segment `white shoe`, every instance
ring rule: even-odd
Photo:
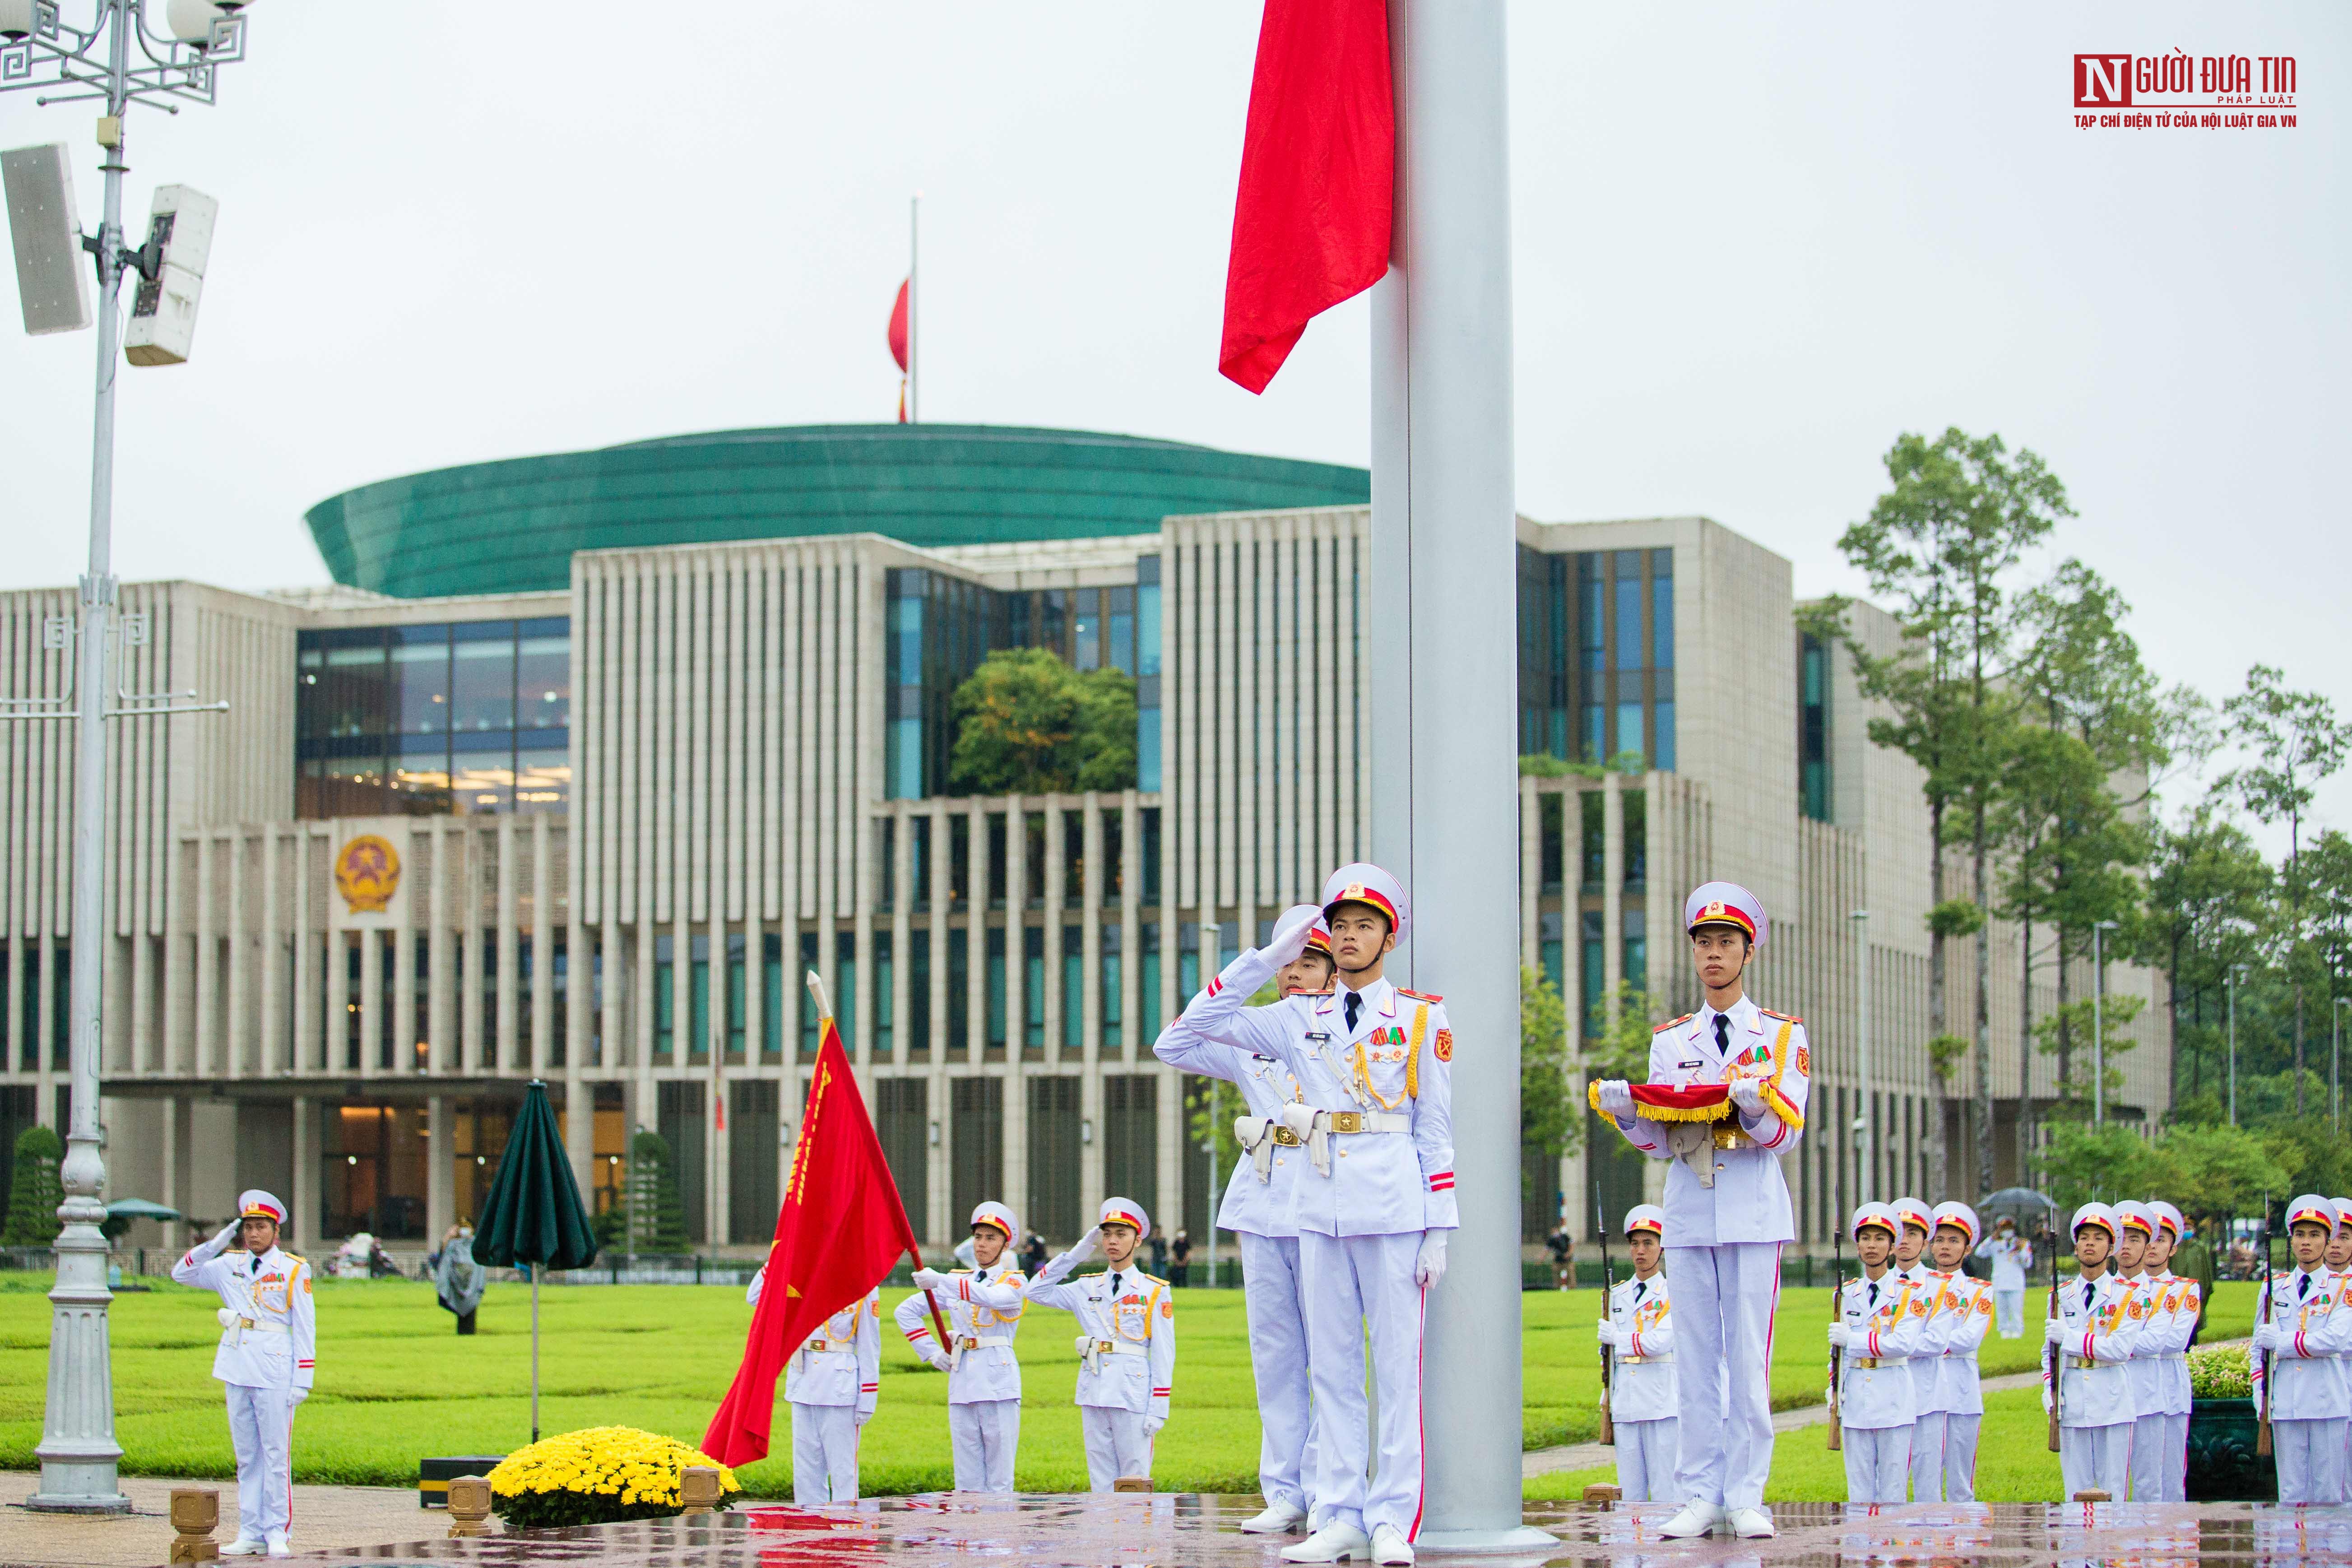
[[[1374,1563],[1387,1568],[1410,1568],[1414,1562],[1414,1548],[1393,1525],[1382,1524],[1372,1531],[1370,1549]]]
[[[236,1540],[221,1547],[220,1553],[225,1556],[262,1555],[266,1550],[265,1542],[256,1539],[241,1536]]]
[[[267,1555],[271,1558],[288,1558],[293,1555],[288,1538],[283,1532],[270,1534],[267,1540]]]
[[[1729,1512],[1728,1522],[1729,1533],[1744,1539],[1769,1539],[1777,1536],[1777,1529],[1770,1516],[1760,1508],[1743,1508]]]
[[[1294,1563],[1329,1563],[1349,1558],[1363,1558],[1371,1544],[1363,1531],[1353,1526],[1335,1521],[1317,1531],[1305,1541],[1283,1550],[1280,1554],[1282,1560]]]
[[[1286,1503],[1271,1503],[1263,1510],[1239,1527],[1242,1532],[1256,1534],[1286,1534],[1293,1531],[1307,1518],[1305,1510]]]
[[[1688,1539],[1704,1537],[1711,1533],[1723,1520],[1722,1512],[1716,1505],[1693,1500],[1660,1529],[1660,1535],[1671,1539]]]

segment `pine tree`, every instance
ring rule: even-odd
[[[690,1247],[678,1172],[669,1144],[656,1131],[641,1129],[632,1140],[627,1192],[630,1213],[630,1237],[633,1251],[660,1255],[688,1253]]]
[[[5,1230],[0,1230],[0,1244],[14,1247],[46,1247],[53,1244],[62,1226],[56,1212],[64,1200],[60,1173],[63,1147],[55,1131],[37,1124],[26,1129],[16,1138]]]

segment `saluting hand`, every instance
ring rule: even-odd
[[[912,1281],[917,1289],[934,1290],[947,1286],[950,1282],[949,1277],[929,1268],[923,1268],[913,1272]]]
[[[1301,904],[1288,908],[1276,923],[1263,956],[1278,967],[1286,965],[1297,959],[1304,949],[1308,933],[1321,914],[1315,906]]]

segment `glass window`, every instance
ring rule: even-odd
[[[453,737],[450,784],[453,807],[458,814],[490,814],[512,810],[514,782],[514,759],[511,731],[489,735],[460,735]]]
[[[1597,1032],[1601,1026],[1605,991],[1603,913],[1599,910],[1584,910],[1580,918],[1580,975],[1587,1033]]]
[[[1139,727],[1137,740],[1137,787],[1139,792],[1157,792],[1162,789],[1162,711],[1159,707],[1139,708]]]
[[[835,933],[835,977],[833,991],[837,1025],[846,1048],[855,1039],[859,993],[856,939],[854,931],[842,931]]]
[[[804,1058],[814,1058],[820,1045],[819,1024],[814,997],[804,984],[795,984],[791,988],[799,999],[800,1038],[799,1054]],[[802,975],[817,969],[820,960],[819,942],[815,931],[801,932],[799,942],[799,968]]]
[[[1139,1037],[1156,1033],[1164,1020],[1161,993],[1161,966],[1160,961],[1160,926],[1158,921],[1143,921],[1139,926],[1139,987],[1142,1016],[1139,1023]]]
[[[1654,552],[1654,574],[1652,580],[1652,668],[1660,670],[1674,668],[1674,596],[1670,551]]]
[[[668,1057],[675,1050],[676,970],[672,958],[673,939],[667,934],[656,937],[653,983],[653,1052],[657,1057]]]
[[[1597,790],[1579,794],[1581,868],[1580,880],[1583,885],[1597,891],[1603,881],[1605,847],[1602,796]]]
[[[907,957],[908,967],[908,1043],[909,1060],[928,1060],[931,1045],[931,942],[929,928],[918,928],[910,933],[910,950]]]
[[[1635,990],[1646,992],[1646,923],[1644,912],[1641,909],[1628,908],[1622,912],[1622,962],[1623,981]]]
[[[517,753],[514,778],[515,810],[562,811],[568,806],[572,771],[567,750],[541,751],[526,750]]]
[[[1606,760],[1605,735],[1606,710],[1597,704],[1589,704],[1582,709],[1582,726],[1581,745],[1582,760],[1588,763],[1599,763]]]
[[[516,727],[527,731],[567,731],[571,691],[568,631],[561,634],[522,637],[518,645]]]
[[[1579,637],[1580,668],[1586,673],[1597,673],[1604,668],[1605,641],[1605,594],[1601,574],[1601,556],[1597,552],[1580,552],[1578,558]]]
[[[1107,1048],[1118,1049],[1122,1044],[1121,956],[1118,948],[1119,927],[1108,924],[1102,929],[1104,936],[1100,964],[1102,1043]]]
[[[1671,772],[1676,768],[1675,731],[1675,705],[1672,700],[1654,703],[1653,710],[1656,739],[1656,754],[1653,763],[1658,770]]]
[[[391,651],[392,677],[396,690],[397,729],[402,737],[438,737],[448,732],[450,715],[450,637],[447,625],[394,627]]]
[[[696,935],[690,939],[689,981],[691,1004],[689,1020],[688,1055],[691,1060],[708,1060],[710,1028],[710,968],[709,939],[707,935]]]
[[[452,731],[463,734],[509,731],[514,727],[516,646],[513,622],[467,623],[453,627]]]
[[[1081,671],[1092,671],[1103,664],[1102,626],[1099,589],[1080,589],[1073,594],[1073,667]]]
[[[919,717],[891,720],[886,730],[886,776],[888,781],[888,798],[900,799],[920,798],[923,795],[922,721]]]
[[[1646,757],[1646,749],[1643,736],[1643,706],[1640,700],[1620,700],[1616,707],[1616,722],[1615,743],[1612,754],[1631,753],[1638,757]]]
[[[986,933],[986,968],[987,1047],[1001,1050],[1007,1041],[1007,934],[1003,928],[993,928]]]
[[[1647,836],[1646,826],[1646,794],[1639,790],[1627,790],[1622,793],[1621,804],[1623,847],[1623,879],[1626,888],[1633,889],[1645,884]]]
[[[1024,927],[1024,1044],[1025,1048],[1042,1049],[1045,1044],[1045,933],[1042,927]]]
[[[1642,584],[1638,576],[1628,577],[1621,576],[1615,584],[1615,668],[1622,672],[1643,668],[1644,649],[1642,631]],[[1622,552],[1621,560],[1631,553]]]
[[[1066,927],[1063,931],[1062,980],[1063,1046],[1072,1049],[1082,1048],[1084,1018],[1083,990],[1085,977],[1081,927]]]
[[[741,932],[727,937],[726,996],[727,1054],[730,1060],[740,1061],[744,1057],[748,1033],[746,942]]]
[[[948,978],[946,999],[947,1049],[964,1049],[969,1042],[970,942],[968,929],[956,925],[948,931]]]
[[[1136,648],[1136,589],[1129,586],[1105,590],[1105,617],[1108,634],[1108,662],[1129,675],[1138,674]]]
[[[1197,948],[1187,946],[1179,952],[1179,994],[1186,1005],[1200,989],[1200,954]]]
[[[1140,856],[1142,884],[1141,902],[1155,906],[1160,900],[1160,814],[1158,806],[1140,810],[1141,826]]]
[[[1139,584],[1136,594],[1137,675],[1141,676],[1159,676],[1161,671],[1160,589],[1156,574],[1158,557],[1147,558],[1155,570],[1150,581]]]
[[[787,1002],[793,988],[786,976],[783,960],[784,944],[781,933],[770,932],[762,936],[762,1053],[771,1059],[781,1058],[784,1049],[784,1022]]]

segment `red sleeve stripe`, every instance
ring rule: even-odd
[[[1172,1390],[1167,1386],[1152,1389],[1152,1397],[1168,1397],[1171,1395]]]
[[[1780,1126],[1770,1140],[1760,1142],[1759,1146],[1764,1148],[1774,1148],[1786,1140],[1790,1130],[1785,1121]]]
[[[1203,993],[1203,996],[1213,997],[1220,994],[1223,988],[1222,978],[1213,976]]]
[[[310,1368],[314,1367],[314,1362],[310,1359],[301,1359],[297,1362],[298,1368]]]
[[[928,1327],[919,1326],[911,1330],[905,1331],[905,1336],[910,1343],[920,1339],[930,1337],[930,1331]]]

